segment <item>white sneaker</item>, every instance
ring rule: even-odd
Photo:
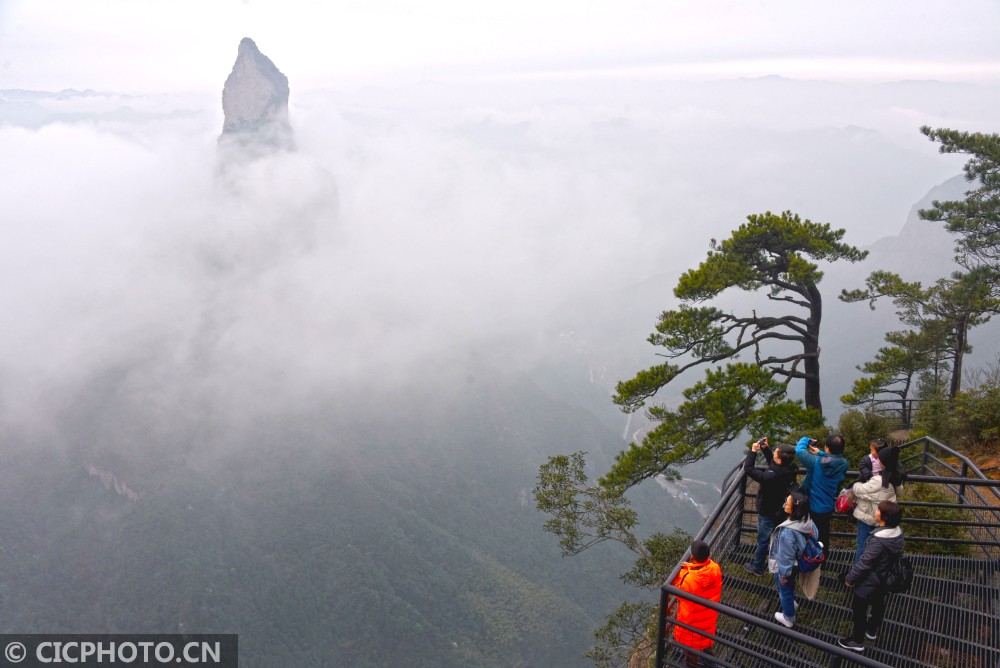
[[[792,628],[794,625],[794,618],[790,619],[785,617],[782,612],[775,612],[774,615],[775,619],[788,628]]]

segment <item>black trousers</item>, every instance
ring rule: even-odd
[[[828,556],[830,545],[830,530],[833,512],[825,513],[810,513],[810,516],[817,528],[818,534],[818,539],[823,545],[823,549],[824,557]]]
[[[708,666],[713,664],[706,662],[707,660],[694,653],[695,652],[685,651],[685,664],[686,668],[699,668],[703,666]],[[711,647],[701,650],[702,652],[711,656],[714,656]]]
[[[864,598],[854,595],[852,605],[853,628],[852,639],[857,642],[863,644],[866,632],[872,635],[877,635],[884,619],[886,604],[886,593],[882,591],[876,591],[868,598]]]

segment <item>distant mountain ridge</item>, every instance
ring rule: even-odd
[[[945,276],[955,269],[954,254],[955,237],[946,230],[943,223],[921,220],[919,210],[930,208],[933,201],[962,200],[970,186],[963,175],[958,175],[932,188],[928,193],[912,206],[898,234],[882,238],[870,245],[869,249],[879,260],[901,272],[909,269],[917,274],[911,279],[926,281]],[[918,258],[922,261],[914,265],[913,258]]]

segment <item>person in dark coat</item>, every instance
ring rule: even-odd
[[[885,460],[890,463],[892,467],[887,475],[894,486],[901,486],[907,478],[905,470],[899,463],[900,449],[899,445],[887,445],[883,439],[877,438],[870,442],[870,453],[862,457],[858,465],[859,474],[856,482],[868,482],[874,475],[882,475],[884,468],[881,458]],[[889,454],[883,453],[880,459],[879,453],[886,448],[890,448]]]
[[[755,503],[757,512],[757,539],[756,549],[751,561],[744,564],[744,568],[755,575],[762,576],[766,574],[765,563],[771,532],[785,517],[783,507],[789,491],[796,481],[797,467],[794,462],[794,449],[789,445],[780,445],[772,452],[766,437],[754,443],[745,458],[743,467],[749,477],[759,483],[759,489]],[[767,466],[763,470],[755,467],[757,452],[763,453]]]
[[[882,466],[877,454],[879,449],[885,446],[884,440],[880,438],[875,438],[870,441],[870,452],[862,457],[858,465],[859,474],[857,478],[857,482],[866,482],[872,478],[875,474],[880,474],[882,470]]]
[[[876,641],[884,617],[888,592],[885,584],[892,562],[902,556],[904,539],[900,524],[902,517],[902,508],[895,501],[881,501],[876,510],[877,527],[870,535],[861,558],[854,565],[845,577],[845,585],[853,590],[852,614],[853,620],[853,631],[851,636],[837,640],[840,646],[860,653],[865,650],[864,640]]]

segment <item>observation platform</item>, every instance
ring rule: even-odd
[[[911,474],[899,499],[904,511],[905,552],[914,563],[915,580],[907,594],[889,594],[885,622],[876,641],[867,641],[865,653],[840,648],[836,640],[851,634],[851,591],[838,582],[853,560],[856,538],[854,520],[847,514],[836,514],[832,526],[832,548],[822,571],[820,591],[812,602],[796,591],[800,605],[793,630],[775,622],[773,613],[780,609],[772,575],[756,577],[743,568],[754,550],[756,533],[755,486],[738,465],[724,481],[722,498],[697,537],[708,542],[725,576],[721,604],[695,599],[720,612],[713,654],[703,665],[737,668],[773,666],[811,667],[866,666],[874,668],[1000,668],[1000,481],[988,480],[970,461],[931,437],[905,444],[901,462]],[[668,612],[670,597],[693,598],[685,592],[666,584],[661,591],[656,666],[686,666],[683,648],[673,642],[673,626],[677,623]],[[678,564],[668,582],[680,571]],[[848,481],[858,473],[849,472]]]

